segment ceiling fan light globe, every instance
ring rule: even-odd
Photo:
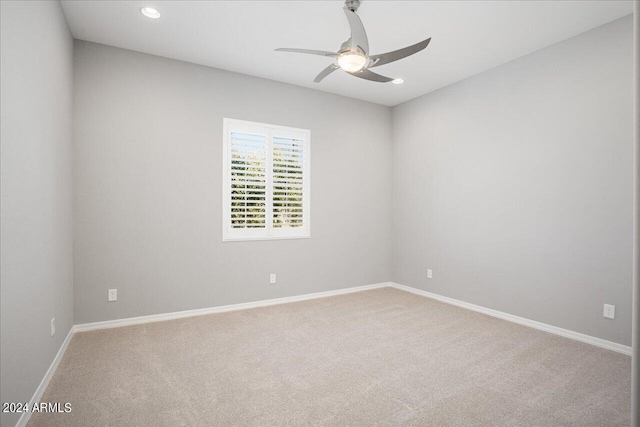
[[[347,72],[353,73],[361,70],[366,66],[367,60],[365,56],[355,53],[347,53],[342,55],[338,59],[338,64],[340,68]]]

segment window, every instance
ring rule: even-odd
[[[223,241],[298,238],[310,237],[309,187],[310,173],[310,156],[309,147],[310,131],[272,125],[227,119],[224,119],[223,188]]]

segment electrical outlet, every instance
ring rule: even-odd
[[[51,331],[51,336],[53,337],[55,334],[55,318],[52,318],[50,323]]]
[[[276,275],[277,274],[274,273],[270,274],[270,284],[276,284]]]
[[[117,289],[109,289],[108,292],[108,301],[111,302],[117,301]]]
[[[428,279],[432,279],[433,277],[433,273],[431,269],[427,269],[427,277]]]
[[[604,305],[603,317],[611,319],[615,319],[615,305],[605,304]]]

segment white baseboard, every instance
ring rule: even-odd
[[[303,301],[307,300],[334,296],[386,287],[392,286],[389,282],[375,284],[341,289],[330,291],[287,297],[221,306],[168,313],[136,317],[90,323],[80,324],[74,326],[75,332],[88,331],[100,329],[112,328],[168,320],[211,314],[262,307],[280,304]]]
[[[29,403],[30,409],[34,403],[39,402],[58,366],[69,344],[74,333],[74,326],[69,331],[59,350],[50,366],[41,382],[37,388]],[[16,425],[16,427],[22,427],[26,426],[30,418],[32,411],[26,411],[28,412],[23,412]]]
[[[440,301],[449,304],[536,329],[582,342],[631,356],[631,347],[558,327],[495,310],[425,291],[393,282],[385,282],[376,284],[361,286],[323,292],[237,304],[153,315],[82,324],[73,326],[73,332],[89,331],[93,330],[126,326],[203,315],[248,309],[334,296],[386,287],[391,287]]]
[[[390,286],[394,288],[409,292],[463,308],[512,322],[578,341],[631,356],[632,351],[631,347],[562,328],[543,323],[480,306],[411,287],[391,282]]]

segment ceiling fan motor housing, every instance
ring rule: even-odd
[[[339,52],[338,50],[338,54],[340,54],[353,51],[355,53],[362,54],[360,55],[367,56],[363,49],[360,47],[358,45],[354,51],[351,47],[351,38],[350,38],[344,42],[341,46]]]

